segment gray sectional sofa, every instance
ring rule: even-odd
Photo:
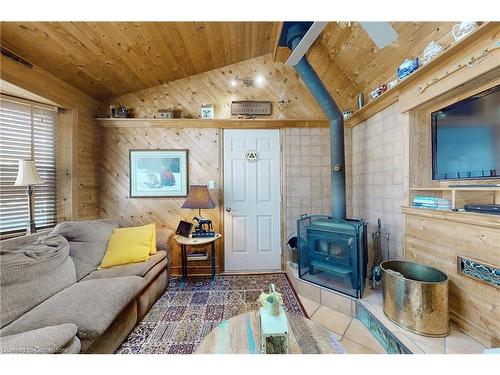
[[[172,232],[165,229],[157,231],[157,252],[147,261],[97,270],[104,255],[109,237],[118,224],[112,220],[105,219],[83,222],[66,222],[58,224],[52,231],[0,241],[0,352],[8,353],[113,353],[134,327],[145,315],[154,303],[164,292],[168,284],[168,266],[170,257],[168,243]]]

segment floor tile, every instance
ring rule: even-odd
[[[299,295],[298,296],[309,317],[311,317],[314,313],[319,308],[320,304],[306,297]]]
[[[416,334],[402,328],[401,332],[409,338],[411,342],[412,342],[426,353],[439,354],[445,354],[445,338],[436,338],[424,336]]]
[[[345,350],[347,354],[378,354],[359,344],[344,337],[341,341],[341,343]]]
[[[349,316],[352,316],[351,305],[351,298],[340,295],[339,294],[327,291],[328,290],[321,289],[320,296],[321,294],[321,304],[343,313]]]
[[[374,352],[379,353],[386,353],[386,351],[382,345],[376,340],[368,329],[364,326],[362,322],[356,319],[352,319],[344,335],[344,337],[361,345],[369,349]]]
[[[382,290],[380,289],[371,289],[369,285],[365,288],[365,289],[362,300],[370,301],[371,302],[381,306],[383,305],[383,299]]]
[[[339,312],[325,306],[320,306],[314,314],[312,315],[311,320],[332,331],[340,335],[344,334],[351,320],[351,317]]]
[[[446,346],[445,346],[447,354],[478,354],[483,352],[483,350],[487,348],[481,344],[465,334],[463,332],[452,326],[450,334],[446,339]]]
[[[320,288],[316,286],[297,280],[296,283],[295,287],[297,292],[297,294],[302,295],[316,302],[320,303]]]

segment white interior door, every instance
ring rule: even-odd
[[[224,200],[225,214],[224,219],[225,271],[235,271],[277,270],[281,268],[280,213],[280,149],[279,130],[224,130]]]

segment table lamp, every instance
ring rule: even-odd
[[[188,195],[184,203],[183,202],[182,208],[199,209],[199,214],[193,219],[197,221],[197,224],[195,228],[195,232],[203,232],[207,231],[203,228],[203,224],[208,226],[208,230],[212,230],[212,224],[211,220],[203,218],[201,215],[201,209],[210,209],[215,208],[215,204],[211,198],[208,189],[206,185],[191,185],[189,189]]]
[[[43,181],[39,175],[37,170],[35,164],[34,160],[26,159],[24,160],[19,160],[19,165],[17,177],[14,186],[26,186],[26,192],[28,199],[29,221],[27,227],[27,234],[31,234],[36,232],[36,228],[34,218],[34,196],[33,185],[43,184]]]

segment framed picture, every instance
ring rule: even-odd
[[[205,119],[214,119],[214,109],[213,105],[204,103],[201,107],[201,113],[200,118]]]
[[[130,198],[167,197],[186,197],[188,192],[188,162],[187,160],[188,150],[130,150],[129,154],[130,176]]]

